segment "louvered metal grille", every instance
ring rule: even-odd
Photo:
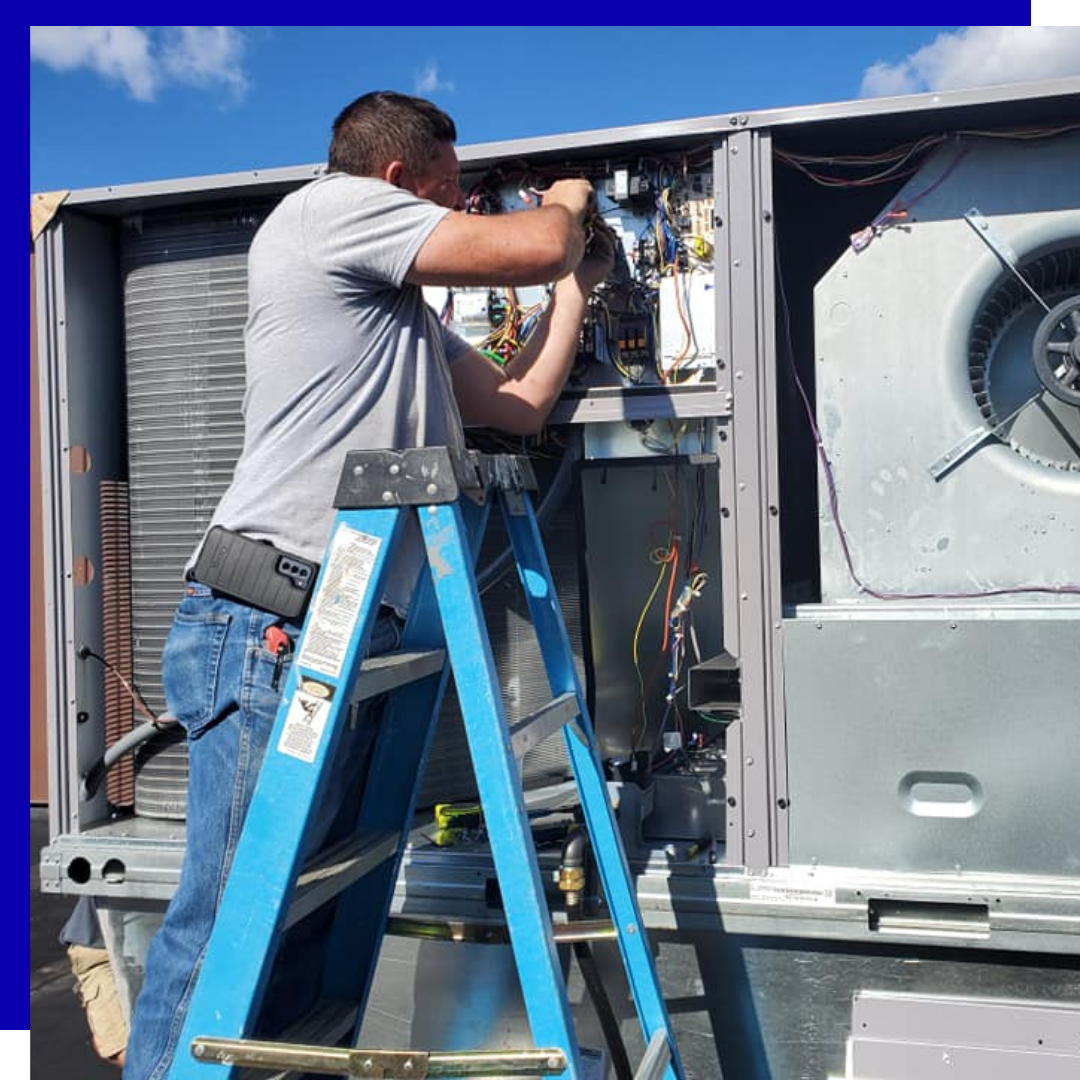
[[[179,597],[183,570],[227,485],[242,444],[241,402],[244,382],[243,331],[246,318],[246,254],[256,227],[269,208],[264,206],[145,216],[126,232],[123,248],[133,598],[134,662],[136,679],[154,710],[165,709],[160,680],[160,654]]]

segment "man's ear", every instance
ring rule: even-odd
[[[399,160],[394,160],[387,164],[384,170],[383,177],[386,181],[394,186],[401,188],[406,187],[406,175],[407,171],[403,162]]]

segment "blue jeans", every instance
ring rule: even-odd
[[[186,849],[178,887],[148,951],[145,979],[134,1009],[123,1075],[126,1080],[162,1080],[168,1073],[278,708],[280,689],[273,687],[277,658],[265,648],[264,633],[281,621],[268,613],[219,597],[200,584],[191,584],[177,609],[162,657],[163,683],[169,710],[187,730],[189,758]],[[326,799],[308,847],[316,851],[329,834],[355,821],[367,761],[382,711],[378,702],[358,712],[357,721],[346,730]],[[372,633],[369,655],[390,651],[400,643],[400,626],[397,619],[381,615]],[[286,942],[281,953],[311,957],[311,949]],[[285,657],[278,676],[283,688],[292,654]],[[286,623],[284,627],[295,645],[300,627]],[[296,982],[290,979],[290,1010],[295,1007]],[[306,930],[302,922],[295,930],[302,936]]]

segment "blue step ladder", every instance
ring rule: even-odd
[[[288,676],[273,731],[169,1075],[170,1080],[222,1080],[239,1074],[239,1067],[362,1077],[551,1075],[584,1080],[583,1066],[523,795],[518,757],[561,726],[599,876],[646,1046],[634,1080],[675,1080],[683,1073],[608,793],[584,698],[528,491],[536,487],[527,457],[426,448],[349,453],[337,492],[335,525]],[[454,676],[508,930],[535,1048],[521,1051],[447,1052],[355,1049],[447,675],[447,658]],[[552,702],[513,726],[506,719],[474,570],[489,508],[496,501],[502,510],[550,684]],[[278,945],[285,931],[336,897],[319,1001],[301,1035],[280,1043],[252,1039]],[[389,692],[354,834],[305,863],[308,837],[354,702]],[[364,660],[393,551],[416,540],[418,522],[431,573],[421,571],[399,651]]]

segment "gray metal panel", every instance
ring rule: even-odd
[[[157,206],[182,202],[189,205],[242,192],[246,198],[278,197],[325,172],[325,163],[247,171],[82,189],[70,192],[63,202],[65,207],[92,207],[95,211],[118,215],[140,212]]]
[[[733,441],[735,546],[724,550],[728,559],[734,554],[737,568],[734,601],[743,692],[743,787],[745,864],[754,869],[769,867],[773,858],[773,808],[770,787],[770,652],[765,635],[771,637],[772,607],[779,613],[779,595],[774,596],[766,504],[777,483],[774,455],[770,462],[770,433],[775,434],[775,407],[769,400],[763,372],[767,364],[761,330],[763,294],[759,258],[761,201],[759,155],[762,150],[757,134],[742,130],[725,140],[721,188],[726,197],[725,213],[730,280],[731,388],[733,395]]]
[[[71,650],[65,646],[70,637],[71,583],[64,570],[71,565],[68,506],[64,446],[68,445],[63,347],[64,333],[63,248],[61,227],[55,224],[39,237],[36,265],[36,298],[41,418],[41,459],[43,536],[52,538],[51,557],[44,560],[44,602],[46,658],[46,712],[48,725],[49,831],[52,837],[71,827],[71,813],[77,797],[77,778],[73,777],[74,734],[64,723],[69,698],[74,692]]]
[[[184,853],[186,830],[183,822],[170,822],[144,818],[132,818],[126,821],[93,827],[80,834],[64,834],[41,853],[41,891],[108,898],[129,903],[134,899],[168,900],[175,890]]]
[[[1080,1053],[1061,1054],[959,1045],[949,1042],[935,1044],[865,1039],[860,1037],[852,1040],[849,1049],[849,1076],[854,1080],[910,1080],[914,1077],[924,1080],[1017,1080],[1074,1080],[1080,1070]]]
[[[852,995],[864,988],[921,989],[927,993],[956,993],[1038,999],[1047,994],[1064,997],[1080,994],[1080,972],[1041,965],[1036,957],[1009,966],[945,951],[916,953],[901,949],[885,952],[858,948],[814,947],[811,943],[748,938],[719,931],[707,933],[652,934],[657,968],[687,1077],[708,1080],[819,1080],[843,1074]],[[388,938],[365,1021],[364,1040],[368,1045],[444,1045],[457,1038],[472,1045],[505,1045],[528,1038],[508,947]],[[641,1039],[615,949],[599,945],[596,959],[634,1062],[641,1051]],[[583,1042],[591,1044],[597,1034],[575,964],[570,964],[569,994]],[[904,1074],[904,1080],[918,1080],[931,1074],[917,1071]],[[1029,1073],[1016,1071],[1009,1078],[1026,1078]],[[859,1072],[859,1080],[879,1075]]]
[[[1080,1068],[1080,1002],[1031,1001],[874,992],[864,991],[855,995],[852,1007],[852,1031],[863,1037],[881,1040],[902,1040],[972,1046],[984,1046],[1036,1052],[1074,1054]]]
[[[755,140],[755,182],[758,193],[756,221],[758,231],[755,264],[757,279],[761,366],[760,422],[762,435],[762,499],[757,511],[761,515],[764,550],[761,614],[763,639],[766,661],[766,719],[769,757],[770,865],[783,865],[788,862],[787,791],[787,759],[783,690],[784,682],[782,640],[782,574],[779,520],[780,511],[778,394],[779,366],[776,337],[775,255],[772,139],[769,132],[760,132]]]
[[[54,222],[38,241],[43,247],[39,275],[39,340],[42,353],[44,535],[56,538],[52,565],[46,567],[46,592],[50,742],[50,827],[54,832],[77,827],[84,814],[90,821],[106,812],[104,791],[88,806],[79,806],[79,779],[104,749],[103,669],[97,663],[75,658],[82,644],[102,653],[102,575],[101,483],[127,477],[123,443],[115,435],[123,429],[122,357],[116,276],[101,268],[111,266],[115,257],[111,230],[97,221],[77,219]],[[87,584],[78,584],[73,571],[77,560],[86,560],[90,569]],[[72,469],[73,451],[86,463],[85,471]],[[76,716],[95,722],[77,726]]]
[[[719,652],[721,634],[717,588],[721,560],[716,529],[715,474],[711,467],[659,457],[632,463],[588,466],[580,474],[584,521],[591,652],[594,690],[593,719],[602,758],[626,758],[635,750],[650,752],[658,741],[661,719],[666,717],[669,659],[660,646],[664,635],[663,596],[657,596],[642,619],[643,610],[657,579],[657,567],[650,559],[651,551],[667,538],[652,526],[676,515],[676,532],[688,538],[695,507],[693,496],[694,472],[705,468],[705,531],[697,558],[709,578],[704,591],[691,608],[693,623],[703,657]],[[634,665],[634,639],[640,621],[638,640],[640,680]],[[674,717],[668,717],[667,730],[675,730]],[[673,486],[681,493],[676,500],[672,494]]]
[[[1080,835],[1076,827],[1076,771],[1080,756],[1080,710],[1073,673],[1080,650],[1080,609],[1052,611],[896,611],[891,616],[849,611],[846,615],[808,608],[785,626],[787,717],[791,807],[791,861],[914,871],[976,871],[1080,876]]]
[[[730,402],[726,396],[706,386],[684,387],[675,386],[660,392],[591,392],[583,396],[564,395],[556,403],[549,417],[549,423],[583,423],[622,421],[628,422],[674,418],[722,417],[728,414]]]
[[[867,944],[890,950],[911,944],[941,948],[954,943],[971,952],[1032,952],[1074,957],[1080,956],[1080,894],[1074,879],[969,873],[955,874],[869,871],[853,868],[789,867],[751,875],[736,867],[710,861],[707,852],[682,856],[664,846],[630,855],[643,917],[649,929],[716,932]],[[61,836],[41,853],[42,891],[95,897],[131,904],[144,897],[169,898],[179,875],[185,832],[184,823],[135,818],[91,827],[84,834]],[[422,814],[417,820],[396,892],[395,911],[424,917],[491,918],[487,883],[495,874],[488,852],[480,845],[434,848],[429,841],[430,821]],[[980,910],[981,932],[972,935],[969,923],[954,916],[952,929],[943,929],[940,920],[911,917],[888,933],[871,916],[871,908],[881,908],[881,899],[916,916],[920,912]],[[533,807],[557,805],[572,784],[527,793],[526,802]],[[541,863],[554,873],[558,851],[541,852]],[[737,751],[737,725],[728,733],[733,753]],[[737,822],[739,798],[730,815]]]
[[[728,866],[741,866],[745,863],[744,820],[743,804],[744,797],[742,761],[743,757],[742,722],[736,719],[728,725],[725,735],[726,773],[725,779],[727,811],[726,815],[727,831],[725,842],[724,861]]]
[[[1043,421],[1077,471],[1066,473],[992,440],[936,481],[928,467],[984,423],[968,373],[972,326],[1004,273],[1000,261],[963,218],[969,208],[978,207],[1023,260],[1055,246],[1080,247],[1080,220],[1074,177],[1080,173],[1080,132],[1034,141],[970,140],[941,148],[897,196],[900,203],[913,202],[909,224],[883,233],[861,252],[846,251],[815,288],[817,415],[838,490],[840,516],[860,578],[876,590],[924,594],[1080,582],[1080,449],[1060,418]],[[859,598],[829,506],[829,492],[823,479],[819,480],[822,598],[827,601]],[[1020,400],[1040,388],[1030,363],[1030,333],[1020,362],[1029,383]]]

